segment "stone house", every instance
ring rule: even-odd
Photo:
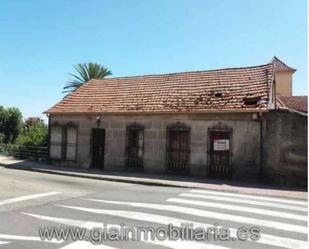
[[[163,173],[188,174],[200,176],[240,179],[256,179],[261,177],[293,186],[295,179],[305,181],[307,176],[306,165],[307,155],[293,148],[307,145],[303,138],[306,131],[307,119],[306,115],[300,117],[291,112],[284,106],[277,107],[277,95],[291,95],[292,83],[292,75],[296,71],[275,57],[270,63],[257,66],[155,75],[109,78],[101,80],[91,80],[45,112],[49,118],[50,139],[49,156],[52,161],[61,165],[71,165],[87,168],[91,167],[107,170],[139,170],[152,173]],[[288,165],[288,170],[284,171],[284,177],[278,167],[282,151],[269,146],[278,147],[280,143],[284,143],[288,139],[293,152],[292,158],[298,158],[298,166]],[[283,129],[282,117],[277,113],[283,113],[290,118],[286,133],[294,133],[287,138],[277,133]],[[294,126],[302,122],[304,128],[300,129]]]

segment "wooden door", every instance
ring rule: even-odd
[[[92,132],[92,167],[97,168],[103,169],[104,167],[104,155],[105,137],[105,130],[103,129],[93,129]]]

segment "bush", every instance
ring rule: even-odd
[[[23,131],[18,137],[16,141],[16,144],[26,146],[47,146],[48,144],[48,127],[42,122],[37,122],[32,125],[28,127],[24,127]]]

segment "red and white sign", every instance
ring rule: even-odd
[[[215,139],[214,142],[214,151],[224,151],[229,150],[229,140],[227,139]]]

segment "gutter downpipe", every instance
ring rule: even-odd
[[[50,118],[50,114],[47,114],[48,120],[48,147],[47,145],[48,149],[48,154],[47,152],[48,158],[48,162],[50,162],[50,144],[51,140],[50,142],[51,134],[50,136],[51,132]]]
[[[264,141],[263,136],[263,121],[262,114],[260,111],[259,115],[260,129],[260,157],[259,174],[259,181],[262,182],[263,180],[263,160],[264,162],[263,158],[264,156],[263,149],[264,149],[263,145]]]

